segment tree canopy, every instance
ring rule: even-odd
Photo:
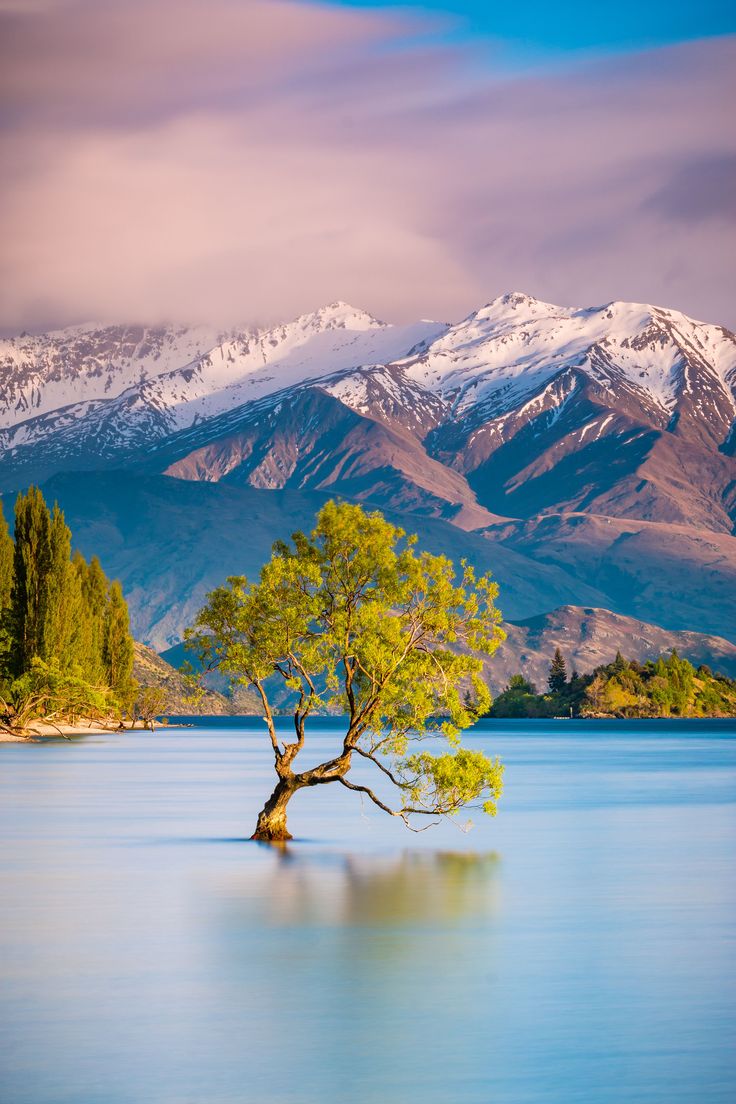
[[[136,690],[132,676],[133,642],[130,634],[128,609],[119,584],[108,580],[95,556],[88,563],[78,551],[72,555],[72,535],[57,504],[50,511],[39,488],[33,487],[16,498],[14,535],[11,539],[4,517],[0,511],[0,725],[21,730],[31,720],[42,717],[44,708],[56,718],[79,715],[81,700],[86,700],[90,717],[114,708],[127,709]]]
[[[478,805],[492,815],[503,786],[501,762],[460,746],[460,733],[488,709],[491,697],[481,676],[483,655],[491,655],[504,636],[496,606],[497,586],[488,575],[479,576],[464,562],[458,574],[449,559],[417,550],[416,541],[376,512],[367,514],[360,506],[330,502],[322,508],[311,535],[295,532],[290,543],[278,542],[257,583],[235,576],[210,594],[187,639],[206,669],[218,667],[236,682],[254,687],[260,697],[277,773],[277,786],[258,818],[254,839],[287,839],[286,806],[296,790],[334,782],[363,795],[388,814],[402,818],[410,828],[419,816],[451,816],[467,805]],[[306,720],[316,709],[325,709],[346,715],[345,731],[333,757],[313,768],[297,773],[293,765],[307,738]],[[293,694],[293,738],[281,741],[275,724],[273,696],[276,686]],[[346,778],[356,759],[371,765],[381,786],[394,792],[392,799],[369,785]]]

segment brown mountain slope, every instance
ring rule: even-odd
[[[676,631],[685,626],[695,631],[718,634],[736,642],[736,538],[727,534],[681,526],[582,514],[549,514],[484,530],[487,539],[525,554],[538,563],[559,567],[606,594],[606,607]]]
[[[720,410],[704,421],[698,434],[683,416],[685,399],[667,412],[621,380],[614,386],[589,377],[581,368],[567,367],[512,409],[496,416],[482,403],[461,413],[409,378],[402,366],[376,366],[329,381],[299,387],[257,407],[244,407],[171,439],[150,458],[155,467],[176,478],[244,483],[263,488],[333,489],[356,500],[368,498],[385,506],[444,517],[468,529],[490,523],[488,515],[521,518],[544,512],[580,511],[683,525],[730,533],[736,519],[736,459],[726,447],[732,399],[722,390]],[[706,373],[701,382],[706,395],[710,380]]]
[[[189,691],[182,675],[154,651],[136,640],[133,676],[142,688],[154,687],[161,688],[165,691],[164,713],[187,715],[191,714],[214,715],[229,714],[233,712],[232,704],[224,695],[212,690],[206,690],[202,699],[196,708],[188,699]]]
[[[497,517],[481,507],[463,475],[430,457],[420,442],[428,427],[436,423],[439,400],[429,395],[423,411],[415,387],[404,396],[406,405],[402,408],[395,395],[381,395],[377,385],[371,392],[376,407],[371,417],[350,407],[319,386],[298,389],[253,411],[247,407],[239,420],[228,415],[207,427],[207,443],[186,453],[186,446],[199,438],[198,430],[184,435],[161,453],[171,450],[185,453],[166,466],[165,474],[180,479],[248,485],[263,489],[335,490],[355,500],[379,501],[385,506],[453,520],[462,528],[474,528],[493,523]],[[403,425],[398,421],[397,406],[402,410],[413,425]]]
[[[277,538],[288,538],[295,529],[311,529],[316,514],[329,496],[323,493],[290,490],[268,491],[224,483],[191,482],[163,477],[136,477],[128,473],[81,473],[56,477],[43,487],[47,501],[58,501],[74,534],[75,545],[86,555],[98,555],[108,576],[121,579],[130,607],[134,635],[161,650],[181,640],[185,626],[191,625],[209,590],[221,584],[228,575],[239,574],[256,577]],[[483,535],[465,531],[439,519],[386,511],[389,517],[407,531],[418,533],[422,547],[435,553],[444,553],[456,562],[466,557],[476,568],[492,571],[501,588],[501,607],[507,616],[522,617],[566,603],[607,604],[603,593],[555,566],[535,563],[502,543],[492,547]],[[7,502],[5,516],[12,515],[12,502]]]
[[[668,414],[647,402],[622,381],[614,388],[588,378],[581,370],[568,368],[517,409],[485,420],[482,410],[475,409],[465,419],[433,429],[426,442],[428,451],[440,461],[463,472],[482,506],[505,516],[526,517],[542,512],[582,511],[732,532],[735,518],[736,458],[722,449],[733,413],[727,393],[721,393],[721,408],[695,432],[692,421],[683,420],[684,400]],[[705,375],[699,385],[707,393],[709,378]]]

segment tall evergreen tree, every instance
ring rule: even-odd
[[[10,642],[9,668],[13,675],[19,675],[29,669],[33,657],[43,657],[46,608],[46,583],[49,571],[49,534],[51,518],[40,490],[31,486],[26,494],[19,494],[15,507],[15,540],[9,622]]]
[[[551,693],[556,694],[563,692],[567,684],[567,674],[566,663],[559,647],[557,647],[549,670],[548,683],[549,689]]]
[[[14,546],[3,511],[2,503],[0,500],[0,614],[10,606],[10,598],[12,586]]]
[[[79,620],[77,652],[79,665],[84,670],[89,681],[96,685],[106,683],[106,677],[104,653],[105,643],[105,625],[107,614],[107,599],[109,582],[102,569],[98,558],[93,556],[88,565],[80,552],[74,552],[73,565],[79,581],[81,612]]]
[[[7,677],[11,635],[9,621],[13,574],[14,545],[8,527],[0,500],[0,679]]]
[[[113,581],[109,588],[104,633],[104,664],[108,684],[120,701],[125,702],[131,695],[133,686],[132,673],[134,658],[133,642],[129,629],[129,614],[127,605],[119,581]]]
[[[42,647],[37,654],[46,661],[55,660],[64,669],[72,666],[77,658],[73,646],[79,622],[81,593],[78,577],[70,562],[71,548],[71,533],[65,522],[63,513],[55,503],[51,514],[48,530],[48,550],[47,573],[44,585],[45,595],[43,614]]]

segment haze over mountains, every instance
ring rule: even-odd
[[[2,490],[44,481],[65,508],[83,549],[91,541],[130,592],[136,631],[159,648],[176,642],[205,590],[227,573],[256,570],[273,539],[309,522],[322,500],[335,494],[377,506],[418,532],[434,548],[493,569],[501,581],[500,607],[511,618],[528,618],[564,606],[605,608],[668,628],[736,637],[736,340],[729,331],[660,307],[623,303],[584,309],[557,307],[515,292],[500,297],[456,325],[425,321],[400,328],[339,302],[277,328],[222,335],[198,328],[85,327],[0,342]]]

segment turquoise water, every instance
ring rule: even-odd
[[[299,793],[292,804],[290,827],[300,839],[283,852],[243,841],[273,780],[269,752],[259,723],[228,719],[196,728],[0,747],[0,1007],[0,1099],[9,1104],[478,1104],[607,1104],[611,1102],[724,1102],[736,1099],[733,1049],[736,1001],[736,726],[728,722],[487,722],[467,741],[503,756],[507,787],[496,821],[483,817],[469,833],[449,824],[416,836],[339,786]],[[316,759],[335,745],[335,724],[323,721],[309,733]]]

